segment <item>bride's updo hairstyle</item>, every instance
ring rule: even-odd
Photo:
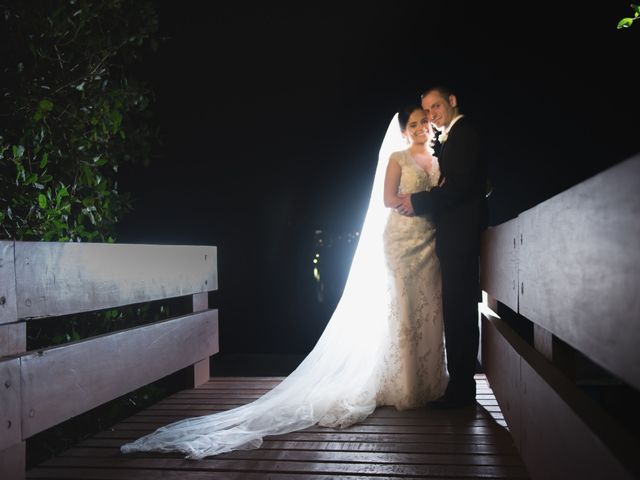
[[[398,121],[401,132],[402,131],[406,130],[409,119],[411,115],[414,111],[418,110],[422,111],[422,107],[419,105],[412,104],[414,105],[409,105],[405,107],[398,112]]]

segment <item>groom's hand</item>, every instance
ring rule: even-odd
[[[399,196],[401,203],[396,207],[396,211],[402,215],[407,216],[414,216],[415,214],[413,207],[411,203],[411,199],[410,195],[401,195]]]

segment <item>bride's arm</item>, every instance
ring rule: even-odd
[[[400,182],[401,168],[395,159],[391,156],[388,163],[384,181],[384,206],[390,208],[395,208],[402,203],[398,194],[398,190]]]

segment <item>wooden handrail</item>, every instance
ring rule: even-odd
[[[640,468],[632,452],[640,450],[640,443],[585,395],[559,367],[556,345],[568,345],[633,388],[640,390],[640,329],[637,322],[640,317],[640,256],[636,253],[640,242],[640,158],[639,154],[561,193],[508,221],[483,233],[481,255],[481,284],[488,300],[484,308],[482,360],[485,371],[533,478],[633,478],[640,473]],[[493,313],[498,302],[514,316],[532,322],[533,346],[518,338],[515,331]],[[542,418],[546,408],[551,419]]]
[[[519,227],[522,243],[519,253],[519,313],[572,346],[628,384],[640,390],[640,329],[637,324],[640,317],[640,254],[640,155],[611,168],[519,215]]]
[[[217,289],[217,256],[216,247],[204,246],[184,246],[121,244],[35,242],[0,242],[0,251],[6,251],[10,257],[11,244],[15,244],[15,260],[6,257],[7,264],[15,271],[15,279],[10,278],[12,271],[0,272],[0,284],[15,282],[15,294],[7,293],[5,301],[8,307],[14,308],[9,302],[15,302],[15,317],[19,319],[64,315],[198,293]],[[8,317],[8,311],[0,320]]]
[[[24,441],[36,433],[188,366],[192,366],[192,386],[204,383],[209,379],[209,357],[218,352],[218,311],[208,308],[208,292],[217,289],[217,247],[189,246],[23,242],[0,241],[0,432],[0,470],[11,478],[24,478]],[[29,319],[98,310],[192,294],[192,309],[194,313],[33,352],[26,352],[26,324]]]
[[[520,214],[517,218],[486,231],[483,236],[481,285],[492,297],[564,341],[636,389],[640,389],[640,333],[637,323],[640,313],[638,294],[640,290],[640,255],[636,252],[640,246],[640,155],[613,167]]]
[[[518,312],[518,252],[519,248],[518,219],[516,218],[495,227],[484,230],[481,241],[481,276],[480,280],[483,290],[491,293],[492,297],[501,302],[513,310]]]

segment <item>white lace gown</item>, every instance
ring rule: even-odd
[[[390,212],[382,204],[384,174],[393,138],[397,138],[397,118],[391,122],[381,149],[368,210],[343,294],[325,330],[314,348],[298,367],[275,388],[252,403],[224,412],[182,420],[166,426],[121,447],[123,453],[148,451],[185,453],[188,458],[197,459],[233,450],[259,448],[264,437],[303,429],[315,425],[343,428],[363,420],[374,411],[377,405],[393,405],[400,409],[423,406],[427,400],[438,397],[446,387],[447,379],[443,348],[439,269],[435,249],[434,228],[428,220],[418,217],[406,218]],[[430,188],[436,181],[402,153],[402,173],[400,191],[407,193]]]
[[[439,262],[435,252],[435,228],[432,222],[425,217],[420,216],[406,217],[392,210],[384,231],[384,253],[391,277],[390,288],[391,307],[389,313],[389,345],[384,354],[380,386],[377,398],[378,405],[392,405],[400,409],[419,407],[443,395],[448,382],[444,348],[441,297],[441,279]],[[407,150],[391,154],[401,168],[399,193],[406,194],[430,189],[438,183],[439,170],[435,161],[430,175],[419,166]]]

